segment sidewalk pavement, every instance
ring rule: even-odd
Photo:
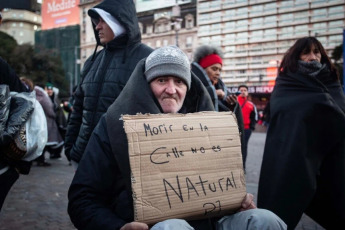
[[[67,211],[67,191],[73,177],[74,173],[73,167],[68,165],[66,157],[62,153],[62,158],[58,160],[48,160],[52,165],[48,167],[38,167],[34,162],[29,175],[21,175],[10,191],[6,199],[0,214],[0,230],[71,230],[75,229],[69,218]],[[264,146],[266,135],[265,130],[258,130],[252,134],[249,143],[248,150],[246,179],[247,187],[247,191],[254,195],[254,200],[256,203],[259,176]],[[303,216],[295,230],[324,230],[307,216]]]

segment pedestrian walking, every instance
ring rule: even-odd
[[[260,176],[258,194],[258,206],[272,211],[282,218],[287,224],[289,229],[294,230],[304,212],[310,217],[326,229],[345,229],[345,101],[345,96],[340,84],[339,77],[335,68],[321,43],[314,37],[305,37],[297,40],[293,46],[286,52],[280,65],[275,87],[270,100],[270,125],[268,130]]]
[[[252,133],[255,129],[256,122],[258,121],[258,115],[256,107],[248,98],[249,98],[248,91],[248,86],[246,85],[239,85],[238,90],[241,94],[237,97],[242,113],[244,128],[244,137],[243,156],[243,162],[244,170],[246,167],[246,160],[248,152],[248,144],[250,137]]]

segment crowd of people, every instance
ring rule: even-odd
[[[247,85],[238,85],[238,94],[231,94],[222,80],[223,56],[219,48],[208,45],[198,46],[191,63],[181,49],[175,46],[166,46],[154,50],[141,43],[141,36],[133,1],[119,0],[116,6],[110,0],[105,0],[88,11],[93,27],[97,44],[95,51],[86,62],[83,69],[81,79],[69,101],[61,102],[58,95],[58,90],[51,82],[33,83],[28,76],[19,78],[6,62],[0,58],[0,85],[8,85],[10,92],[34,92],[45,114],[47,127],[47,140],[41,154],[34,161],[39,166],[50,166],[44,153],[49,152],[49,159],[61,158],[63,150],[69,163],[75,168],[75,174],[68,191],[68,214],[77,229],[172,229],[294,229],[304,212],[326,229],[343,229],[345,225],[345,120],[345,97],[340,82],[338,73],[320,42],[314,37],[299,38],[283,57],[272,96],[264,111],[264,124],[268,127],[258,191],[258,206],[254,203],[252,194],[247,193],[243,198],[240,209],[233,214],[195,220],[168,219],[150,226],[145,223],[135,222],[131,189],[131,176],[128,152],[128,143],[121,116],[125,114],[195,113],[202,111],[230,111],[235,114],[240,138],[243,167],[245,173],[249,139],[258,121],[258,114],[255,104],[250,100]],[[0,151],[0,210],[5,198],[21,172],[18,168],[24,164],[19,160],[10,162]],[[31,168],[31,162],[26,162],[27,167]],[[1,121],[3,127],[7,121]],[[1,139],[1,148],[5,142]],[[100,45],[103,49],[96,51]]]

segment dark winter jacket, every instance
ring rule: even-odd
[[[130,175],[130,168],[128,154],[128,142],[123,127],[123,121],[120,119],[122,114],[127,114],[134,115],[138,113],[152,113],[150,114],[162,113],[162,110],[157,100],[156,100],[144,75],[144,60],[138,64],[126,86],[117,100],[112,104],[107,112],[102,118],[93,133],[69,190],[68,196],[69,200],[68,211],[72,221],[78,229],[119,229],[126,223],[133,221],[133,204],[131,192]],[[179,112],[188,113],[200,111],[210,111],[214,110],[210,97],[200,81],[193,75],[191,88],[187,93],[184,104]],[[208,229],[208,223],[206,219],[202,225]]]
[[[0,84],[4,84],[8,85],[11,92],[29,92],[29,90],[21,81],[14,71],[5,60],[3,60],[0,56]]]
[[[268,209],[272,211],[285,221],[289,229],[294,230],[304,212],[326,229],[345,229],[345,121],[345,100],[344,93],[339,83],[329,77],[330,73],[329,72],[313,77],[291,73],[279,75],[270,101],[271,111],[271,117],[267,135],[260,177],[258,195],[258,207]]]
[[[7,62],[0,57],[0,84],[8,85],[10,91],[19,93],[22,92],[29,92],[29,89],[25,87],[25,86],[21,81],[14,71]],[[8,164],[2,160],[0,158],[0,170],[8,166]],[[23,164],[27,165],[26,168],[30,169],[31,165],[31,164],[21,161],[23,162]],[[6,95],[2,95],[3,97]]]
[[[74,111],[72,112],[67,129],[65,143],[65,150],[67,155],[70,155],[72,160],[79,162],[83,154],[91,133],[103,114],[119,95],[136,65],[138,61],[152,53],[152,49],[141,43],[141,37],[133,1],[129,0],[106,0],[95,7],[110,13],[114,17],[123,25],[127,33],[116,38],[105,45],[104,49],[93,56],[94,60],[90,57],[85,64],[82,74],[84,76],[74,95],[75,99],[73,106]],[[97,31],[95,30],[96,39],[99,45],[100,40]]]

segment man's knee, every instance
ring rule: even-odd
[[[248,223],[249,229],[259,229],[276,230],[280,230],[287,229],[287,225],[285,224],[283,220],[280,219],[277,215],[270,211],[265,209],[253,209],[251,210],[256,210],[251,213],[249,220],[248,218]],[[255,227],[253,228],[250,227]]]
[[[170,219],[163,221],[156,224],[150,229],[152,230],[194,230],[194,228],[189,225],[185,220],[181,219]]]

